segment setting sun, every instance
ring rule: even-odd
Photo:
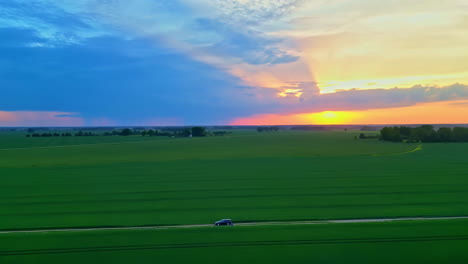
[[[328,119],[337,118],[338,115],[334,112],[333,112],[328,111],[324,112],[321,114],[323,118]]]
[[[352,122],[353,119],[357,117],[358,114],[356,113],[341,111],[324,111],[324,112],[309,114],[308,115],[309,118],[313,124],[344,124]]]

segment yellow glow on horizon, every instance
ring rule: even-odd
[[[231,122],[232,125],[328,125],[339,124],[362,125],[407,124],[468,124],[468,100],[451,101],[426,103],[417,104],[412,106],[390,108],[365,110],[345,111],[327,111],[315,113],[304,113],[284,115],[278,114],[272,114],[256,115],[244,118],[239,118]]]
[[[323,118],[327,119],[336,118],[337,116],[338,115],[334,112],[327,111],[325,112],[324,112],[321,114]]]
[[[312,124],[342,124],[351,122],[356,118],[358,117],[358,114],[350,112],[344,111],[326,111],[318,113],[306,114],[305,114]]]

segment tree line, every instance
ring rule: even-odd
[[[81,131],[74,133],[67,132],[65,133],[38,133],[26,134],[26,137],[69,137],[76,136],[74,137],[89,136],[130,136],[134,135],[149,136],[149,137],[156,136],[181,137],[193,137],[216,136],[222,136],[227,134],[231,134],[233,132],[221,131],[217,131],[211,132],[207,131],[205,127],[190,127],[182,128],[168,128],[168,130],[157,130],[153,129],[145,130],[138,130],[126,128],[122,130],[115,130],[101,134],[90,132],[85,132]]]
[[[191,128],[182,128],[184,129],[177,128],[173,128],[168,131],[151,130],[153,129],[141,131],[140,134],[143,136],[162,136],[183,137],[203,137],[211,134],[203,127],[193,127]]]
[[[403,126],[385,127],[380,131],[380,139],[387,141],[400,142],[404,141],[409,142],[468,142],[468,128],[462,127],[456,127],[452,128],[446,127],[442,127],[436,130],[434,128],[432,125],[423,125],[415,128]]]
[[[97,136],[99,135],[91,132],[83,132],[81,131],[73,134],[68,132],[66,133],[38,133],[26,134],[26,137],[63,137],[82,136]]]
[[[263,127],[257,127],[257,132],[263,132],[274,131],[278,131],[279,129],[279,128],[275,126],[267,127],[261,126]]]
[[[373,139],[380,138],[380,136],[378,135],[365,135],[364,133],[360,133],[359,138],[360,139]],[[357,135],[356,137],[355,135],[355,139],[358,139]]]
[[[164,131],[149,129],[151,130],[146,130],[139,132],[143,136],[160,136],[181,137],[193,137],[216,136],[222,136],[228,134],[232,134],[232,132],[224,131],[212,131],[214,132],[207,131],[205,127],[193,127],[189,128],[171,128],[168,130]]]

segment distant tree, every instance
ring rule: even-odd
[[[440,141],[444,142],[448,142],[453,141],[453,133],[451,129],[447,127],[442,127],[438,129],[437,134]]]
[[[34,133],[35,131],[36,130],[32,128],[28,128],[27,131],[29,133]]]
[[[155,131],[151,129],[152,130],[147,131],[147,135],[150,136],[154,136],[155,135]]]
[[[123,129],[120,133],[121,136],[127,136],[132,135],[132,130],[131,130],[127,128],[125,129]]]
[[[384,140],[389,141],[393,141],[397,142],[401,141],[400,130],[398,127],[385,127],[380,131],[381,133],[381,139]]]
[[[422,125],[419,127],[425,130],[430,131],[434,130],[433,126],[431,125]]]
[[[418,139],[422,142],[435,142],[439,141],[438,138],[437,134],[432,125],[423,125],[421,126],[416,128],[411,131],[414,131],[413,135],[415,135],[417,139]]]
[[[26,137],[31,137],[31,135],[30,134],[26,134]]]
[[[142,136],[146,136],[147,135],[147,131],[145,130],[144,129],[141,133]]]
[[[410,138],[411,134],[411,132],[412,128],[403,126],[401,126],[400,129],[400,134],[402,138]]]
[[[157,133],[154,135],[159,136],[170,136],[168,137],[174,136],[173,132],[167,131],[161,131],[161,132],[159,131],[154,132]]]
[[[257,127],[257,131],[259,132],[274,131],[278,131],[279,129],[279,127],[273,126],[269,127]]]
[[[207,133],[205,128],[203,127],[192,127],[191,132],[192,132],[192,136],[195,137],[201,137],[206,136]]]
[[[359,138],[360,139],[378,139],[379,137],[380,136],[375,134],[367,135],[363,134],[365,133],[360,133]],[[356,139],[359,137],[355,136],[355,140]]]
[[[188,128],[184,129],[181,133],[181,136],[184,137],[190,137],[188,136],[192,135],[192,130]]]
[[[442,127],[435,131],[433,126],[429,125],[423,125],[418,127],[413,128],[409,127],[384,127],[381,131],[381,139],[389,141],[398,141],[407,140],[407,142],[454,142],[452,141],[461,142],[468,142],[468,128],[460,127],[456,127],[452,129],[447,127]]]
[[[468,142],[468,128],[462,127],[457,127],[453,128],[453,136],[455,141],[462,142]]]

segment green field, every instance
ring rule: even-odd
[[[468,229],[468,220],[452,220],[448,221],[386,223],[307,225],[278,227],[278,226],[216,228],[194,228],[178,230],[154,230],[79,232],[38,234],[3,235],[0,240],[3,246],[0,255],[6,263],[221,263],[439,263],[466,263],[468,259],[467,249]]]
[[[224,137],[190,138],[144,137],[139,136],[117,137],[25,138],[22,133],[0,132],[0,230],[126,226],[207,224],[223,218],[231,218],[236,222],[282,221],[432,216],[468,216],[468,144],[461,143],[441,144],[416,144],[392,143],[375,140],[353,140],[360,132],[331,132],[281,131],[277,133],[259,133],[251,131],[235,132]],[[182,263],[193,262],[203,263],[251,261],[269,263],[342,263],[347,261],[357,263],[400,263],[404,258],[410,263],[467,262],[468,254],[461,249],[468,248],[468,220],[442,220],[438,221],[405,221],[390,223],[333,224],[220,228],[191,228],[172,230],[135,230],[0,234],[0,260],[5,259],[9,263],[81,263],[85,261],[117,263],[142,262]],[[119,246],[134,247],[129,250],[112,250]],[[42,250],[40,254],[15,254],[36,252],[27,250]],[[341,243],[344,239],[350,239],[356,243]],[[179,247],[185,243],[195,247]],[[89,252],[82,248],[95,248]]]

